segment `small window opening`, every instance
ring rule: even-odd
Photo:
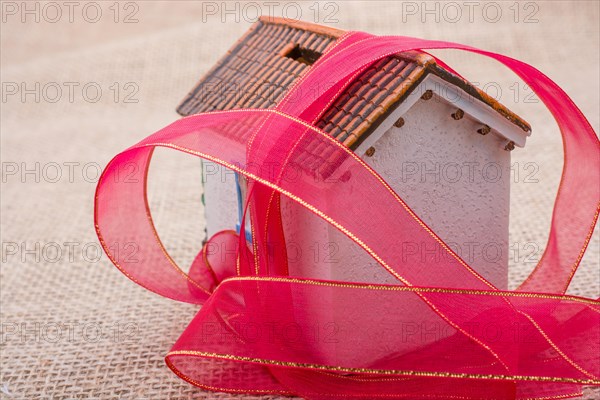
[[[321,55],[321,53],[308,49],[300,47],[301,46],[297,44],[291,48],[285,55],[287,57],[299,62],[307,65],[311,65],[318,60]]]

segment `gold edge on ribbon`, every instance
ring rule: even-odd
[[[344,373],[356,373],[382,375],[397,375],[415,377],[423,377],[465,379],[494,380],[507,381],[550,382],[566,383],[588,385],[600,385],[600,379],[587,379],[545,376],[525,375],[479,374],[428,371],[406,370],[387,370],[367,368],[357,368],[328,365],[312,363],[300,363],[234,355],[190,350],[175,350],[168,353],[165,358],[176,356],[191,356],[203,358],[212,358],[224,360],[276,366],[281,367],[292,367],[306,369],[313,369],[321,371],[332,371]]]
[[[240,393],[247,394],[249,393],[262,395],[267,394],[277,394],[287,396],[295,396],[297,393],[286,391],[269,390],[261,389],[240,389],[217,387],[204,384],[194,379],[189,377],[180,371],[169,359],[170,356],[185,355],[183,354],[175,354],[175,352],[169,352],[165,358],[166,363],[173,373],[183,380],[193,385],[206,390],[218,392],[224,392],[240,394]],[[333,377],[359,381],[366,381],[370,382],[377,381],[399,381],[412,379],[411,377],[397,378],[364,379],[336,374],[326,371],[314,371],[320,374],[329,375]],[[583,395],[582,390],[562,395],[555,396],[533,397],[522,399],[523,400],[557,400],[570,398]],[[426,398],[461,400],[478,400],[477,398],[461,396],[447,395],[437,395],[421,394],[420,396]],[[400,398],[410,396],[405,394],[383,395],[370,395],[374,397]],[[328,396],[339,397],[349,397],[345,394],[339,394],[327,393]]]
[[[380,284],[360,283],[346,283],[299,278],[250,276],[242,276],[238,277],[231,277],[224,279],[221,283],[232,281],[266,281],[295,283],[320,286],[337,287],[378,290],[385,291],[403,291],[412,292],[435,293],[458,294],[506,297],[535,298],[553,300],[566,300],[578,303],[600,307],[600,301],[591,299],[568,295],[501,291],[452,288],[423,287],[411,286],[401,286]],[[594,311],[600,312],[593,308]]]
[[[274,390],[254,389],[240,389],[217,387],[203,384],[194,379],[189,377],[181,372],[169,359],[170,352],[165,358],[166,365],[172,370],[172,372],[176,375],[181,379],[191,384],[200,388],[212,391],[219,392],[223,392],[241,394],[256,394],[260,395],[271,394],[278,394],[288,396],[292,396],[296,394],[292,392]]]

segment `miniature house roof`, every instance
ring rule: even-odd
[[[204,112],[244,108],[273,108],[296,80],[306,73],[320,56],[345,31],[304,22],[270,17],[261,17],[234,45],[198,83],[176,109],[183,116]],[[531,129],[529,124],[497,101],[468,82],[437,64],[434,58],[425,53],[411,51],[393,55],[376,62],[355,79],[322,115],[315,125],[354,150],[429,76],[433,76],[458,88],[482,107],[486,107],[502,120],[504,128],[498,126],[497,131],[518,131],[511,136],[501,132],[509,141],[508,149],[512,149],[515,143],[521,147],[525,141],[511,138],[529,136]]]

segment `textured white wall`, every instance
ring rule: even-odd
[[[450,115],[456,111],[456,106],[434,95],[431,100],[420,100],[403,116],[405,123],[400,129],[392,125],[374,145],[375,152],[372,157],[363,157],[367,163],[377,171],[417,214],[427,224],[471,266],[494,284],[501,288],[507,288],[508,264],[508,239],[510,176],[510,152],[503,149],[507,141],[492,132],[484,137],[476,132],[483,125],[466,114],[459,120],[454,120]],[[363,268],[367,264],[376,263],[357,246],[351,246],[346,253],[342,253],[341,261],[332,276],[336,279],[351,281],[371,281],[392,283],[396,280],[382,268]],[[405,251],[436,252],[441,256],[442,248],[433,249],[418,243],[408,243]],[[341,234],[331,228],[331,238],[334,242]]]

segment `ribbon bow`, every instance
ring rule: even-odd
[[[200,114],[178,120],[117,155],[106,167],[98,184],[95,202],[95,222],[99,240],[113,263],[130,279],[154,292],[176,300],[203,305],[166,357],[167,365],[184,380],[205,389],[235,393],[297,395],[313,399],[355,398],[474,399],[544,399],[577,396],[583,385],[600,385],[600,300],[564,295],[589,241],[598,216],[600,192],[600,147],[596,134],[578,108],[558,86],[534,67],[509,57],[458,44],[405,37],[378,37],[353,31],[342,36],[292,88],[275,109],[238,110]],[[450,249],[379,176],[354,153],[313,125],[323,111],[358,75],[376,61],[396,53],[415,50],[448,48],[468,51],[496,59],[511,69],[529,85],[549,109],[560,127],[566,156],[546,251],[534,271],[516,291],[502,291],[493,286]],[[225,166],[247,179],[248,193],[244,207],[251,220],[252,243],[232,232],[222,232],[211,238],[186,274],[169,256],[155,231],[146,200],[146,176],[153,151],[157,146],[175,149]],[[280,210],[284,201],[321,218],[349,238],[348,246],[359,246],[397,280],[397,284],[351,283],[289,275]],[[284,179],[314,148],[327,155],[327,174],[334,179]],[[403,258],[398,244],[410,241],[441,246],[448,256],[440,262]],[[121,259],[106,245],[135,240],[139,247],[138,260]],[[122,180],[122,169],[134,163],[145,179]],[[209,246],[229,250],[211,252]],[[320,171],[305,171],[308,177]]]

